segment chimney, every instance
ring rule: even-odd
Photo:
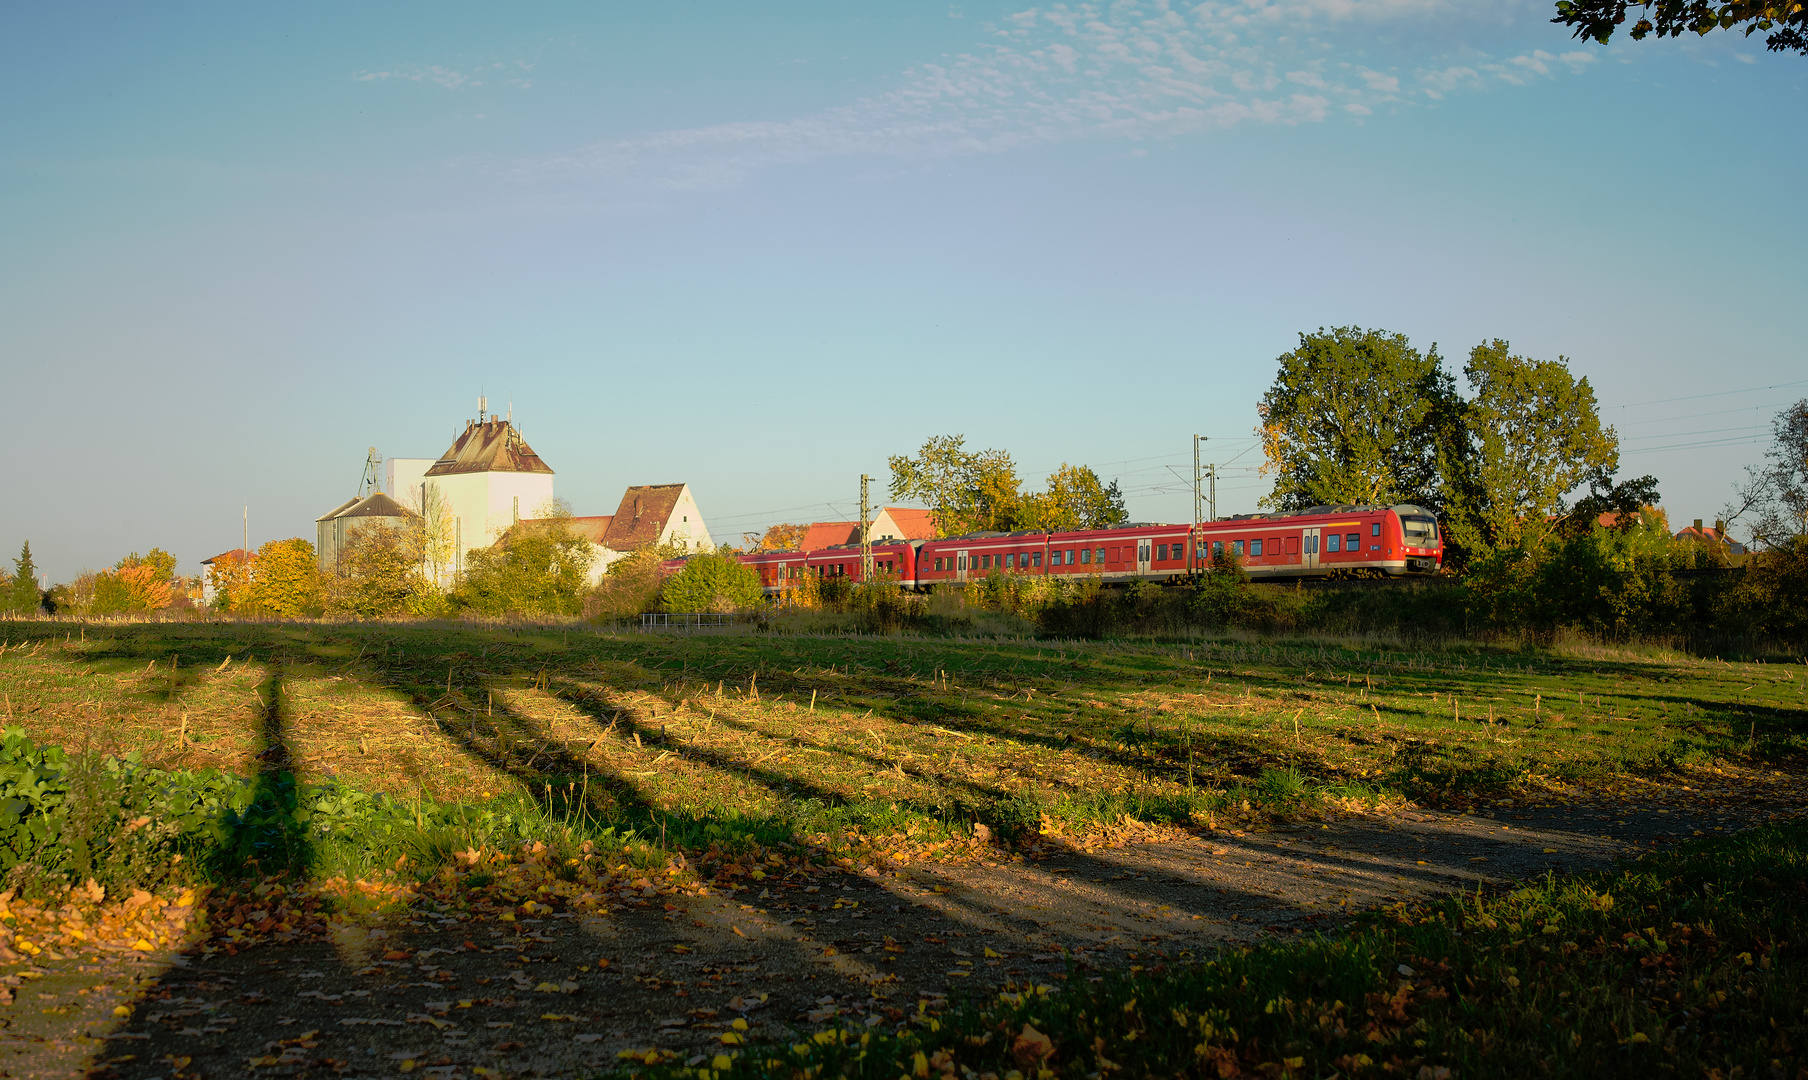
[[[1703,523],[1703,519],[1694,519],[1693,524],[1693,529],[1699,533],[1702,529]]]
[[[1720,519],[1716,519],[1715,524],[1715,531],[1717,536],[1723,535],[1725,530],[1725,522]]]

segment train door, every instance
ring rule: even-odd
[[[968,580],[968,570],[972,557],[968,551],[964,549],[958,552],[956,558],[957,580],[964,583]]]
[[[1147,540],[1138,541],[1136,560],[1136,574],[1140,577],[1149,575],[1151,571],[1151,542]]]
[[[1319,528],[1307,528],[1302,531],[1301,544],[1301,567],[1308,569],[1316,569],[1319,565],[1319,554],[1320,532]]]

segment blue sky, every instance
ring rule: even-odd
[[[1236,3],[869,5],[10,5],[0,13],[0,347],[9,467],[0,472],[0,552],[27,540],[53,579],[161,545],[187,570],[239,541],[240,507],[250,504],[252,542],[313,533],[313,519],[353,493],[368,445],[389,456],[436,456],[485,394],[514,414],[579,513],[610,513],[626,484],[689,481],[719,539],[775,522],[851,514],[861,474],[943,432],[1011,450],[1032,484],[1062,462],[1087,463],[1124,484],[1136,519],[1186,520],[1192,434],[1210,435],[1222,513],[1255,509],[1254,405],[1300,331],[1346,323],[1403,332],[1460,365],[1470,346],[1494,336],[1588,376],[1623,440],[1622,473],[1658,475],[1671,519],[1712,518],[1744,466],[1760,457],[1774,408],[1808,395],[1798,313],[1807,225],[1785,210],[1804,173],[1804,61],[1736,36],[1593,46],[1548,23],[1548,4],[1451,0],[1246,0]]]

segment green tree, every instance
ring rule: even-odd
[[[27,540],[23,543],[20,554],[13,562],[14,570],[4,594],[0,598],[0,603],[7,612],[22,614],[34,612],[39,609],[42,599],[37,580],[38,572]]]
[[[1048,477],[1046,492],[1027,494],[1021,498],[1017,528],[1064,531],[1110,527],[1128,520],[1123,496],[1116,482],[1105,484],[1089,466],[1072,466],[1065,463]]]
[[[417,609],[423,595],[433,592],[420,574],[421,558],[416,531],[384,523],[357,529],[339,550],[335,571],[323,579],[323,596],[326,613],[335,617],[372,618],[405,614]]]
[[[890,490],[893,500],[921,502],[933,509],[938,535],[945,536],[977,531],[1010,531],[1016,527],[1023,504],[1016,467],[1008,452],[1000,450],[968,451],[962,434],[930,437],[914,457],[899,455],[888,458],[891,474]]]
[[[705,612],[728,613],[755,610],[764,604],[764,595],[757,571],[729,555],[707,554],[689,558],[681,571],[665,581],[660,593],[660,607],[669,612]]]
[[[1639,17],[1628,33],[1635,40],[1642,40],[1649,34],[1675,38],[1688,31],[1703,36],[1717,29],[1742,28],[1745,37],[1759,31],[1770,31],[1766,39],[1767,49],[1808,55],[1808,7],[1799,0],[1736,0],[1727,4],[1710,0],[1558,0],[1552,22],[1572,27],[1576,38],[1589,38],[1605,45],[1618,27],[1623,25],[1630,9],[1638,9]]]
[[[1278,358],[1279,372],[1258,408],[1261,420],[1258,430],[1267,459],[1262,471],[1275,477],[1274,490],[1261,504],[1278,510],[1299,510],[1313,505],[1418,503],[1438,508],[1440,449],[1457,436],[1459,401],[1450,375],[1442,369],[1435,345],[1425,354],[1410,346],[1406,336],[1349,326],[1300,336],[1299,347]]]
[[[962,434],[929,438],[915,457],[893,456],[889,460],[892,476],[890,488],[893,499],[925,503],[932,509],[939,537],[980,531],[1061,530],[1102,527],[1126,521],[1123,496],[1115,481],[1106,485],[1090,467],[1064,464],[1047,479],[1047,490],[1039,493],[1022,491],[1015,464],[1007,450],[967,451]]]
[[[1586,378],[1572,378],[1565,358],[1540,362],[1511,354],[1507,341],[1497,339],[1473,348],[1464,372],[1474,394],[1461,411],[1463,441],[1444,454],[1446,527],[1449,537],[1471,556],[1502,549],[1534,551],[1557,526],[1568,494],[1586,485],[1595,490],[1608,486],[1618,464],[1618,439],[1613,429],[1601,425],[1595,396]]]
[[[460,603],[483,614],[572,615],[581,612],[588,585],[588,571],[595,557],[594,546],[570,527],[570,509],[558,500],[536,511],[536,518],[518,522],[491,547],[469,551],[465,561],[465,572],[456,595]]]
[[[313,543],[301,538],[265,542],[260,548],[252,564],[251,579],[239,609],[258,614],[290,617],[318,614],[322,608],[322,581]]]

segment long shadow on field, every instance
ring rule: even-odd
[[[208,854],[212,873],[227,880],[249,874],[307,876],[313,867],[313,844],[299,804],[301,786],[291,767],[291,756],[286,737],[284,660],[272,658],[267,665],[267,676],[256,692],[264,704],[259,720],[259,750],[253,758],[260,764],[247,800],[222,809],[217,825],[216,844]]]

